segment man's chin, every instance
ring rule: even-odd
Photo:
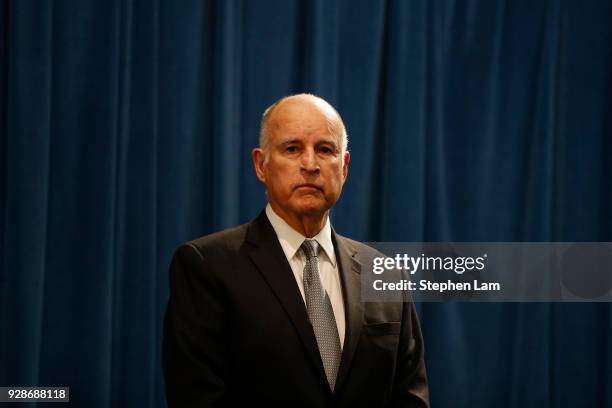
[[[324,216],[329,208],[326,203],[316,202],[304,202],[299,204],[295,208],[295,212],[297,215],[311,217],[320,216]]]

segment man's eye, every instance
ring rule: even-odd
[[[334,152],[334,150],[328,147],[321,147],[320,149],[321,153],[328,155],[329,154],[333,154]]]
[[[298,150],[297,146],[289,146],[286,148],[286,152],[290,153],[294,153],[298,151]]]

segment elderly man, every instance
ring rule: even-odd
[[[337,234],[330,225],[329,212],[338,199],[347,176],[350,158],[344,124],[335,109],[325,101],[313,95],[302,94],[283,98],[265,111],[261,124],[260,147],[253,150],[252,156],[257,178],[267,186],[268,205],[255,220],[245,225],[200,238],[182,245],[175,253],[170,270],[171,293],[164,326],[163,363],[169,407],[244,406],[324,407],[394,406],[401,407],[427,407],[429,403],[421,334],[413,303],[360,303],[360,265],[357,255],[368,247]]]

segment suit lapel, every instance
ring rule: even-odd
[[[347,376],[360,336],[363,325],[363,305],[361,301],[361,283],[360,278],[361,266],[355,258],[357,252],[349,241],[332,231],[332,238],[336,249],[342,286],[346,318],[346,333],[342,356],[336,383],[336,393]]]
[[[326,384],[327,380],[313,329],[309,321],[303,299],[293,273],[272,227],[263,211],[249,226],[246,238],[252,245],[249,251],[249,256],[276,296],[295,327],[301,340],[305,347],[310,358],[317,368]]]

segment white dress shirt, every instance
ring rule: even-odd
[[[322,230],[311,239],[315,239],[323,250],[319,253],[324,255],[318,257],[319,263],[319,274],[322,286],[329,296],[337,325],[341,348],[343,347],[345,335],[345,319],[343,298],[339,272],[331,236],[331,229],[329,216]],[[278,238],[285,255],[290,265],[305,304],[305,298],[303,280],[303,272],[306,262],[306,258],[300,248],[306,237],[296,231],[274,212],[269,203],[264,210]]]

